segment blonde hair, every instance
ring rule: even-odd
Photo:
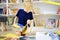
[[[31,0],[24,0],[24,2],[31,2]]]
[[[33,6],[31,2],[24,2],[24,8],[29,9],[27,10],[32,10]]]

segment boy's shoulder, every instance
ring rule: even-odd
[[[19,11],[23,11],[25,9],[19,9]]]

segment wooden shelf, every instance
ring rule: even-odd
[[[51,18],[60,19],[60,14],[39,14],[38,16],[41,18]]]
[[[0,16],[7,16],[7,14],[0,14]]]
[[[0,3],[0,5],[7,4],[5,3]]]
[[[42,14],[44,13],[40,14],[41,15],[60,15],[60,14],[52,14],[54,13],[50,14],[49,13],[47,14]]]

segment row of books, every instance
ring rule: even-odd
[[[25,0],[8,0],[9,3],[13,3],[22,2]],[[6,3],[6,0],[0,0],[0,3]]]
[[[6,3],[6,0],[0,0],[0,3]]]
[[[14,15],[18,12],[18,8],[14,8],[16,9],[8,9],[8,14],[13,14],[11,15],[15,14]],[[7,10],[5,6],[4,8],[0,8],[0,14],[7,14]]]
[[[6,8],[5,6],[4,8],[0,8],[0,14],[7,14],[6,11],[7,13]]]
[[[16,3],[18,1],[18,2],[24,2],[24,0],[8,0],[9,3]],[[47,1],[52,1],[52,2],[60,2],[59,0],[47,0]],[[0,3],[6,3],[6,0],[0,0]],[[31,1],[42,1],[42,0],[31,0]],[[29,1],[29,0],[28,0]],[[44,1],[44,0],[43,0]]]
[[[25,0],[8,0],[9,3],[13,3],[22,2]]]
[[[9,3],[16,3],[17,0],[8,0]]]
[[[60,27],[60,20],[59,19],[49,18],[48,19],[44,18],[38,18],[40,17],[36,18],[35,16],[35,22],[36,20],[35,24],[36,26],[48,28],[56,28]]]

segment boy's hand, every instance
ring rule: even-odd
[[[27,24],[31,24],[31,20],[27,20]]]
[[[21,28],[16,24],[11,25],[16,28]]]

